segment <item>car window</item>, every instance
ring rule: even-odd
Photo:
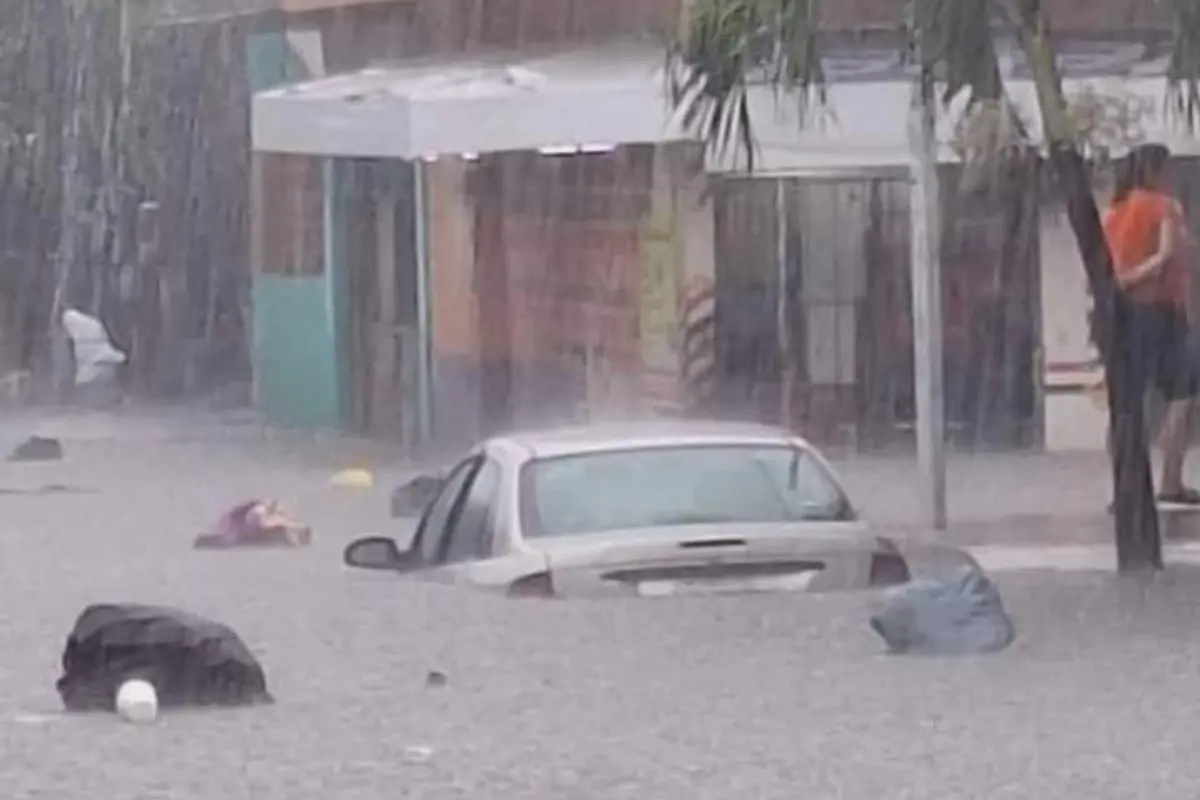
[[[418,527],[417,540],[421,562],[429,565],[437,563],[447,531],[447,527],[464,489],[480,461],[479,457],[472,457],[456,466],[449,474],[440,492],[428,508]]]
[[[475,472],[462,502],[456,510],[450,523],[441,558],[441,562],[454,563],[484,558],[490,555],[494,505],[498,495],[500,470],[494,461],[488,460]]]
[[[646,448],[566,456],[532,461],[522,472],[522,518],[525,536],[557,536],[638,528],[710,523],[761,523],[843,519],[849,511],[842,492],[824,466],[807,451],[784,445],[725,445]]]

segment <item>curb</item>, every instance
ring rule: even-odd
[[[996,545],[963,548],[988,572],[1007,572],[1024,570],[1043,569],[1068,572],[1112,572],[1116,570],[1115,550],[1112,545],[1035,546],[1029,547]],[[1170,563],[1200,564],[1200,541],[1180,544],[1164,544],[1164,560]]]

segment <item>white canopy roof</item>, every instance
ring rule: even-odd
[[[414,158],[441,155],[595,145],[656,143],[687,138],[670,120],[661,50],[598,49],[539,57],[528,56],[376,66],[354,73],[310,81],[258,93],[253,100],[252,137],[255,150],[320,155]]]
[[[339,156],[415,158],[488,152],[680,141],[689,139],[670,109],[664,74],[665,56],[661,49],[631,45],[544,55],[516,55],[384,65],[262,92],[254,97],[252,123],[253,147],[260,151]],[[828,104],[822,119],[799,120],[795,100],[762,85],[749,89],[750,114],[759,147],[756,171],[765,174],[825,174],[848,170],[906,167],[910,159],[906,128],[911,83],[892,51],[883,54],[857,53],[829,60]],[[1110,47],[1099,54],[1077,53],[1064,83],[1068,95],[1090,88],[1105,95],[1136,99],[1147,106],[1142,127],[1146,139],[1166,142],[1180,154],[1200,154],[1200,140],[1163,112],[1166,86],[1161,59],[1145,60],[1142,52]],[[1006,70],[1009,94],[1036,135],[1040,126],[1034,90],[1027,76],[1015,68]],[[957,160],[949,144],[959,114],[952,108],[939,114],[940,161]],[[708,159],[710,172],[740,172],[745,160],[731,156]]]

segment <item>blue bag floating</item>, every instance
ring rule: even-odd
[[[881,608],[871,616],[871,627],[885,642],[892,653],[948,655],[996,652],[1005,649],[1015,638],[1015,628],[994,585],[978,567],[961,567],[940,578],[919,578],[886,592]]]

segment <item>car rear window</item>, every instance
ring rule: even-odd
[[[846,519],[849,510],[842,492],[823,465],[808,451],[784,445],[709,445],[642,448],[539,459],[525,465],[522,475],[522,520],[526,537],[551,537],[639,528],[712,523],[763,523]]]

